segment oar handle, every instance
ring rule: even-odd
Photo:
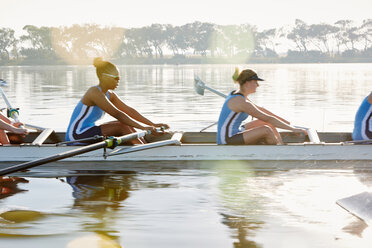
[[[9,116],[15,120],[17,122],[19,122],[19,113],[17,109],[13,108],[5,93],[1,87],[0,88],[0,92],[8,108],[9,114]],[[22,128],[24,127],[22,126],[21,126]]]
[[[144,137],[144,136],[152,133],[151,130],[143,130],[145,131],[141,131],[129,134],[120,137],[114,138],[116,137],[110,137],[103,142],[106,142],[108,148],[114,148],[118,145],[134,139],[136,139]],[[157,133],[158,132],[161,132],[165,130],[165,127],[159,127],[155,129]]]

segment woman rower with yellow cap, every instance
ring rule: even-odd
[[[72,141],[90,138],[96,136],[121,136],[130,133],[135,132],[135,128],[145,130],[149,130],[153,133],[156,133],[156,127],[160,127],[169,128],[168,125],[161,123],[156,124],[143,116],[133,108],[125,104],[114,91],[117,87],[120,79],[118,70],[115,65],[108,61],[104,61],[100,58],[95,58],[94,63],[99,84],[88,89],[75,108],[72,114],[68,128],[65,137],[66,141]],[[97,126],[95,122],[102,118],[106,112],[116,119],[116,121],[107,122]],[[131,143],[141,144],[146,142],[142,139],[137,140],[132,140]]]

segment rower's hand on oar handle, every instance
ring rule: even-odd
[[[148,126],[143,129],[146,130],[150,133],[149,134],[156,136],[163,134],[164,134],[164,130],[169,128],[170,127],[166,124],[154,124],[154,126]]]
[[[148,135],[157,135],[159,133],[160,129],[153,126],[147,126],[142,130],[146,130]]]
[[[24,126],[24,123],[20,122],[16,122],[12,124],[14,126],[18,128],[21,128],[19,127]]]
[[[166,129],[169,129],[169,126],[167,124],[161,123],[157,123],[159,124],[154,124],[155,128],[156,126],[155,132],[152,133],[153,135],[158,136],[164,134]]]
[[[162,132],[163,131],[170,128],[167,124],[161,123],[157,123],[159,124],[154,124],[155,127],[160,128],[161,128]]]
[[[12,131],[10,132],[17,134],[21,134],[19,135],[25,136],[29,133],[27,129],[26,128],[18,127],[14,127]],[[23,125],[22,123],[19,125]]]

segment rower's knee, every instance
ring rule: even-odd
[[[263,126],[262,127],[263,131],[265,134],[265,139],[267,144],[278,144],[278,141],[276,137],[273,129],[269,125],[265,125]]]

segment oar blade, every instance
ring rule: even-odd
[[[8,85],[6,81],[2,79],[0,79],[0,86],[8,86]]]
[[[359,194],[358,194],[338,200],[336,203],[343,208],[364,221],[368,224],[371,223],[372,219],[372,193],[370,192],[364,192]]]
[[[204,87],[205,85],[204,84],[196,74],[194,77],[194,88],[197,93],[198,94],[203,96],[204,94],[205,87]]]

